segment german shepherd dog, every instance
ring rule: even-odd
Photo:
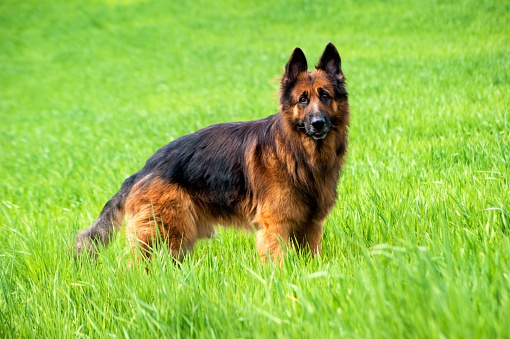
[[[282,262],[286,248],[304,249],[314,255],[320,254],[324,221],[335,204],[337,184],[347,149],[349,114],[348,97],[339,53],[333,44],[328,43],[314,71],[308,72],[306,57],[300,48],[295,48],[286,66],[281,82],[279,112],[261,120],[216,124],[179,138],[162,147],[149,159],[141,170],[127,178],[118,192],[106,204],[95,222],[77,235],[75,252],[77,256],[84,253],[96,257],[98,244],[106,246],[117,229],[127,220],[127,236],[137,258],[150,258],[150,250],[157,241],[167,246],[175,260],[181,260],[186,252],[192,250],[198,239],[215,235],[215,225],[231,225],[256,231],[256,246],[262,260],[270,259]]]

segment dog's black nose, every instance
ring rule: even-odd
[[[310,122],[314,129],[318,131],[320,131],[324,128],[325,124],[325,119],[322,117],[314,117]]]

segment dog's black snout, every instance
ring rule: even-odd
[[[314,129],[319,131],[323,129],[325,125],[326,122],[324,118],[322,117],[314,117],[310,122]]]

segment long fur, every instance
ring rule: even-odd
[[[184,253],[191,250],[198,239],[213,236],[216,224],[257,230],[257,248],[262,259],[271,254],[276,259],[282,259],[282,245],[310,249],[313,254],[320,254],[322,231],[325,219],[335,204],[337,183],[347,148],[347,128],[349,120],[348,98],[338,52],[331,42],[326,48],[314,71],[308,73],[306,59],[301,49],[296,48],[286,66],[280,89],[280,111],[276,114],[256,121],[216,124],[179,138],[158,150],[146,163],[142,169],[125,180],[120,190],[106,204],[95,222],[76,236],[76,255],[86,253],[95,256],[98,243],[105,247],[127,217],[127,232],[132,248],[141,247],[147,257],[158,233],[176,259],[181,259]]]

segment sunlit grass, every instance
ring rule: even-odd
[[[217,2],[117,1],[68,2],[2,1],[0,11],[0,337],[206,337],[289,338],[300,337],[363,338],[417,337],[422,338],[504,338],[510,333],[510,27],[510,6],[502,2],[319,2]],[[252,234],[221,229],[217,238],[200,243],[178,268],[163,249],[149,265],[129,265],[132,258],[123,234],[93,262],[74,263],[71,253],[75,232],[91,223],[127,176],[138,170],[154,151],[171,140],[216,122],[257,119],[277,112],[278,79],[293,48],[300,45],[312,66],[329,40],[338,47],[347,79],[352,113],[349,152],[338,189],[339,201],[326,223],[322,257],[314,259],[290,253],[284,267],[259,263]]]

